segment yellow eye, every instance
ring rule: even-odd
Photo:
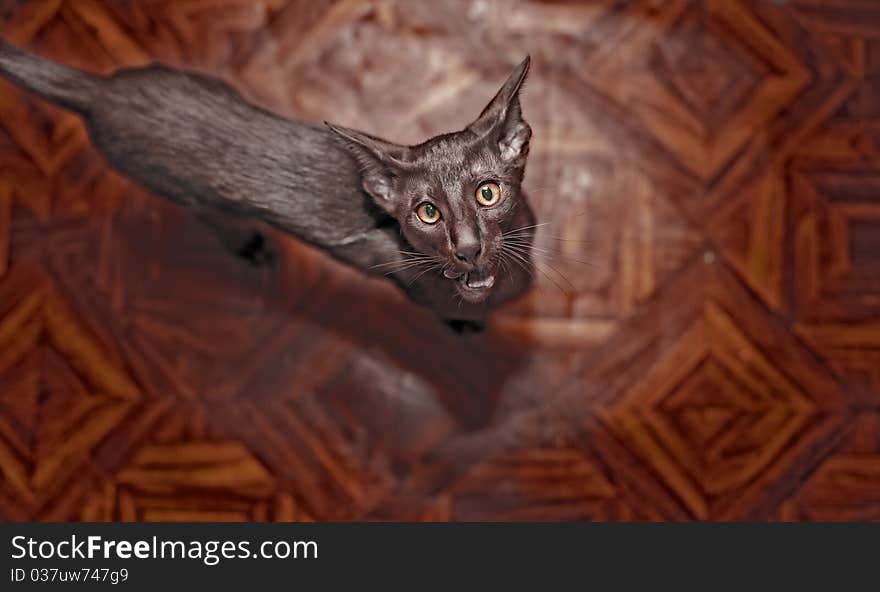
[[[421,221],[427,224],[434,224],[440,220],[440,212],[434,205],[428,202],[424,202],[417,208],[417,215]]]
[[[487,182],[482,184],[477,188],[476,197],[478,203],[484,206],[492,206],[498,203],[501,198],[501,189],[499,185],[493,182]]]

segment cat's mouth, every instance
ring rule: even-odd
[[[479,270],[474,269],[468,272],[460,273],[446,274],[449,278],[454,280],[457,288],[462,297],[467,301],[474,303],[482,302],[487,297],[494,285],[496,280],[495,275],[487,269]]]

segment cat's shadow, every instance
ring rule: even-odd
[[[405,392],[409,384],[403,375],[414,377],[421,382],[418,398],[428,393],[464,431],[475,431],[490,426],[499,419],[496,414],[499,408],[510,409],[509,401],[501,401],[507,386],[527,368],[531,353],[529,344],[521,337],[503,330],[490,320],[482,330],[469,325],[451,326],[426,309],[413,303],[388,280],[367,278],[361,273],[334,261],[318,250],[269,230],[269,245],[280,255],[269,265],[256,266],[246,257],[236,256],[205,226],[173,207],[162,205],[168,212],[180,214],[158,244],[161,260],[171,266],[194,267],[194,275],[213,274],[251,294],[253,307],[248,314],[277,316],[282,323],[305,324],[332,335],[354,348],[342,347],[372,373],[395,373],[392,377],[375,375],[376,383],[401,392],[388,392],[390,404],[411,394],[415,401],[417,394]],[[143,236],[141,218],[133,214],[126,227],[126,243],[143,257],[152,241]],[[289,355],[297,356],[298,351],[288,350]]]
[[[309,296],[304,306],[291,314],[303,315],[313,324],[354,346],[362,355],[381,359],[388,372],[410,372],[425,382],[438,401],[465,431],[476,431],[492,424],[507,384],[527,366],[530,355],[530,345],[520,337],[504,330],[490,321],[483,326],[448,324],[426,309],[411,302],[389,281],[365,279],[360,273],[328,261],[326,274]],[[296,271],[288,267],[276,270],[281,297],[290,290],[299,291],[303,287],[296,285]]]

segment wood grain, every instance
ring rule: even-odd
[[[80,120],[0,81],[0,518],[8,520],[880,520],[880,73],[880,7],[863,0],[637,0],[617,1],[397,0],[37,0],[0,2],[3,37],[48,57],[99,73],[158,61],[223,77],[254,101],[289,116],[312,121],[330,120],[408,143],[460,127],[475,116],[511,67],[529,51],[534,62],[523,105],[535,133],[526,184],[541,221],[536,289],[499,312],[486,334],[458,337],[383,281],[366,280],[293,240],[278,236],[283,256],[278,269],[256,269],[230,255],[194,217],[115,174],[91,146]]]

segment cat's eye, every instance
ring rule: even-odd
[[[491,182],[485,182],[478,187],[476,193],[476,198],[479,204],[487,207],[496,205],[501,200],[501,188],[497,183]]]
[[[429,202],[423,202],[418,208],[416,212],[421,221],[427,224],[434,224],[440,220],[440,213],[436,206]]]

